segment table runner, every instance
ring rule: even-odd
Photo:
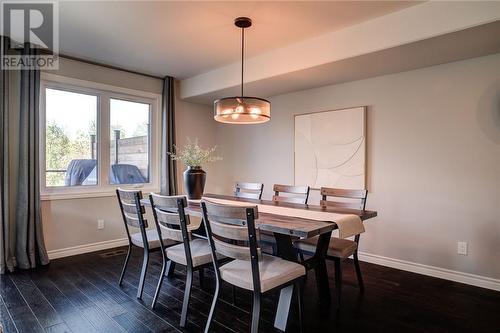
[[[203,197],[203,200],[209,201],[215,203],[240,206],[258,206],[258,212],[273,214],[322,221],[333,222],[337,225],[339,232],[339,238],[345,238],[352,237],[365,231],[363,223],[360,217],[354,214],[343,214],[328,212],[313,211],[309,210],[284,207],[259,204],[254,204],[254,203],[207,197]]]

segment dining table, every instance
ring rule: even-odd
[[[306,270],[314,270],[318,292],[318,302],[325,305],[330,304],[330,292],[326,262],[327,253],[333,230],[339,228],[334,220],[350,215],[356,215],[363,221],[376,217],[378,212],[367,210],[357,210],[335,207],[284,202],[259,199],[251,199],[232,196],[208,193],[203,195],[203,199],[224,204],[258,206],[258,217],[255,221],[256,229],[270,233],[274,236],[277,248],[277,255],[286,260],[297,262],[305,266]],[[280,293],[274,326],[284,332],[292,298],[292,292],[288,289],[283,289]],[[309,238],[319,236],[315,252],[311,257],[299,262],[297,251],[293,245],[294,240],[302,238]],[[202,217],[200,200],[189,200],[185,212],[191,216]],[[150,206],[149,199],[142,199],[141,203],[146,206]]]

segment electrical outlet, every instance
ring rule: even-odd
[[[467,255],[468,251],[468,246],[467,242],[458,242],[457,245],[457,253],[460,255]]]
[[[104,220],[100,219],[98,220],[97,221],[97,229],[102,230],[100,229],[104,229]]]

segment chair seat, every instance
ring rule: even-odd
[[[330,241],[328,250],[327,255],[333,257],[344,259],[354,254],[357,249],[357,243],[351,240],[338,238],[333,237]],[[294,246],[298,249],[304,251],[314,253],[316,249],[316,245],[320,236],[316,236],[311,238],[298,240],[294,242]]]
[[[149,249],[155,249],[160,247],[160,243],[158,234],[156,229],[147,229],[146,232],[147,239],[148,241]],[[132,243],[137,246],[143,248],[144,248],[144,246],[142,236],[140,232],[138,232],[130,235]],[[164,237],[163,242],[164,246],[169,246],[176,243],[176,242],[170,239]]]
[[[272,256],[263,254],[259,261],[260,280],[261,286],[261,292],[264,292],[284,284],[305,275],[305,269],[303,265]],[[239,287],[249,290],[253,290],[253,283],[251,263],[250,261],[242,260],[235,260],[221,266],[220,269],[221,278],[225,281]]]
[[[203,265],[211,262],[212,261],[210,245],[206,239],[196,238],[190,241],[190,247],[193,267]],[[187,265],[185,253],[184,242],[165,249],[166,254],[168,258],[175,262],[183,265]]]

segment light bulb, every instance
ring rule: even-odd
[[[239,118],[239,114],[233,114],[232,113],[231,118],[235,120]]]
[[[240,104],[236,107],[235,112],[239,113],[243,113],[245,108],[244,107],[242,104]]]
[[[262,112],[261,109],[257,107],[254,107],[250,109],[250,113],[253,114],[259,114],[259,116]]]

